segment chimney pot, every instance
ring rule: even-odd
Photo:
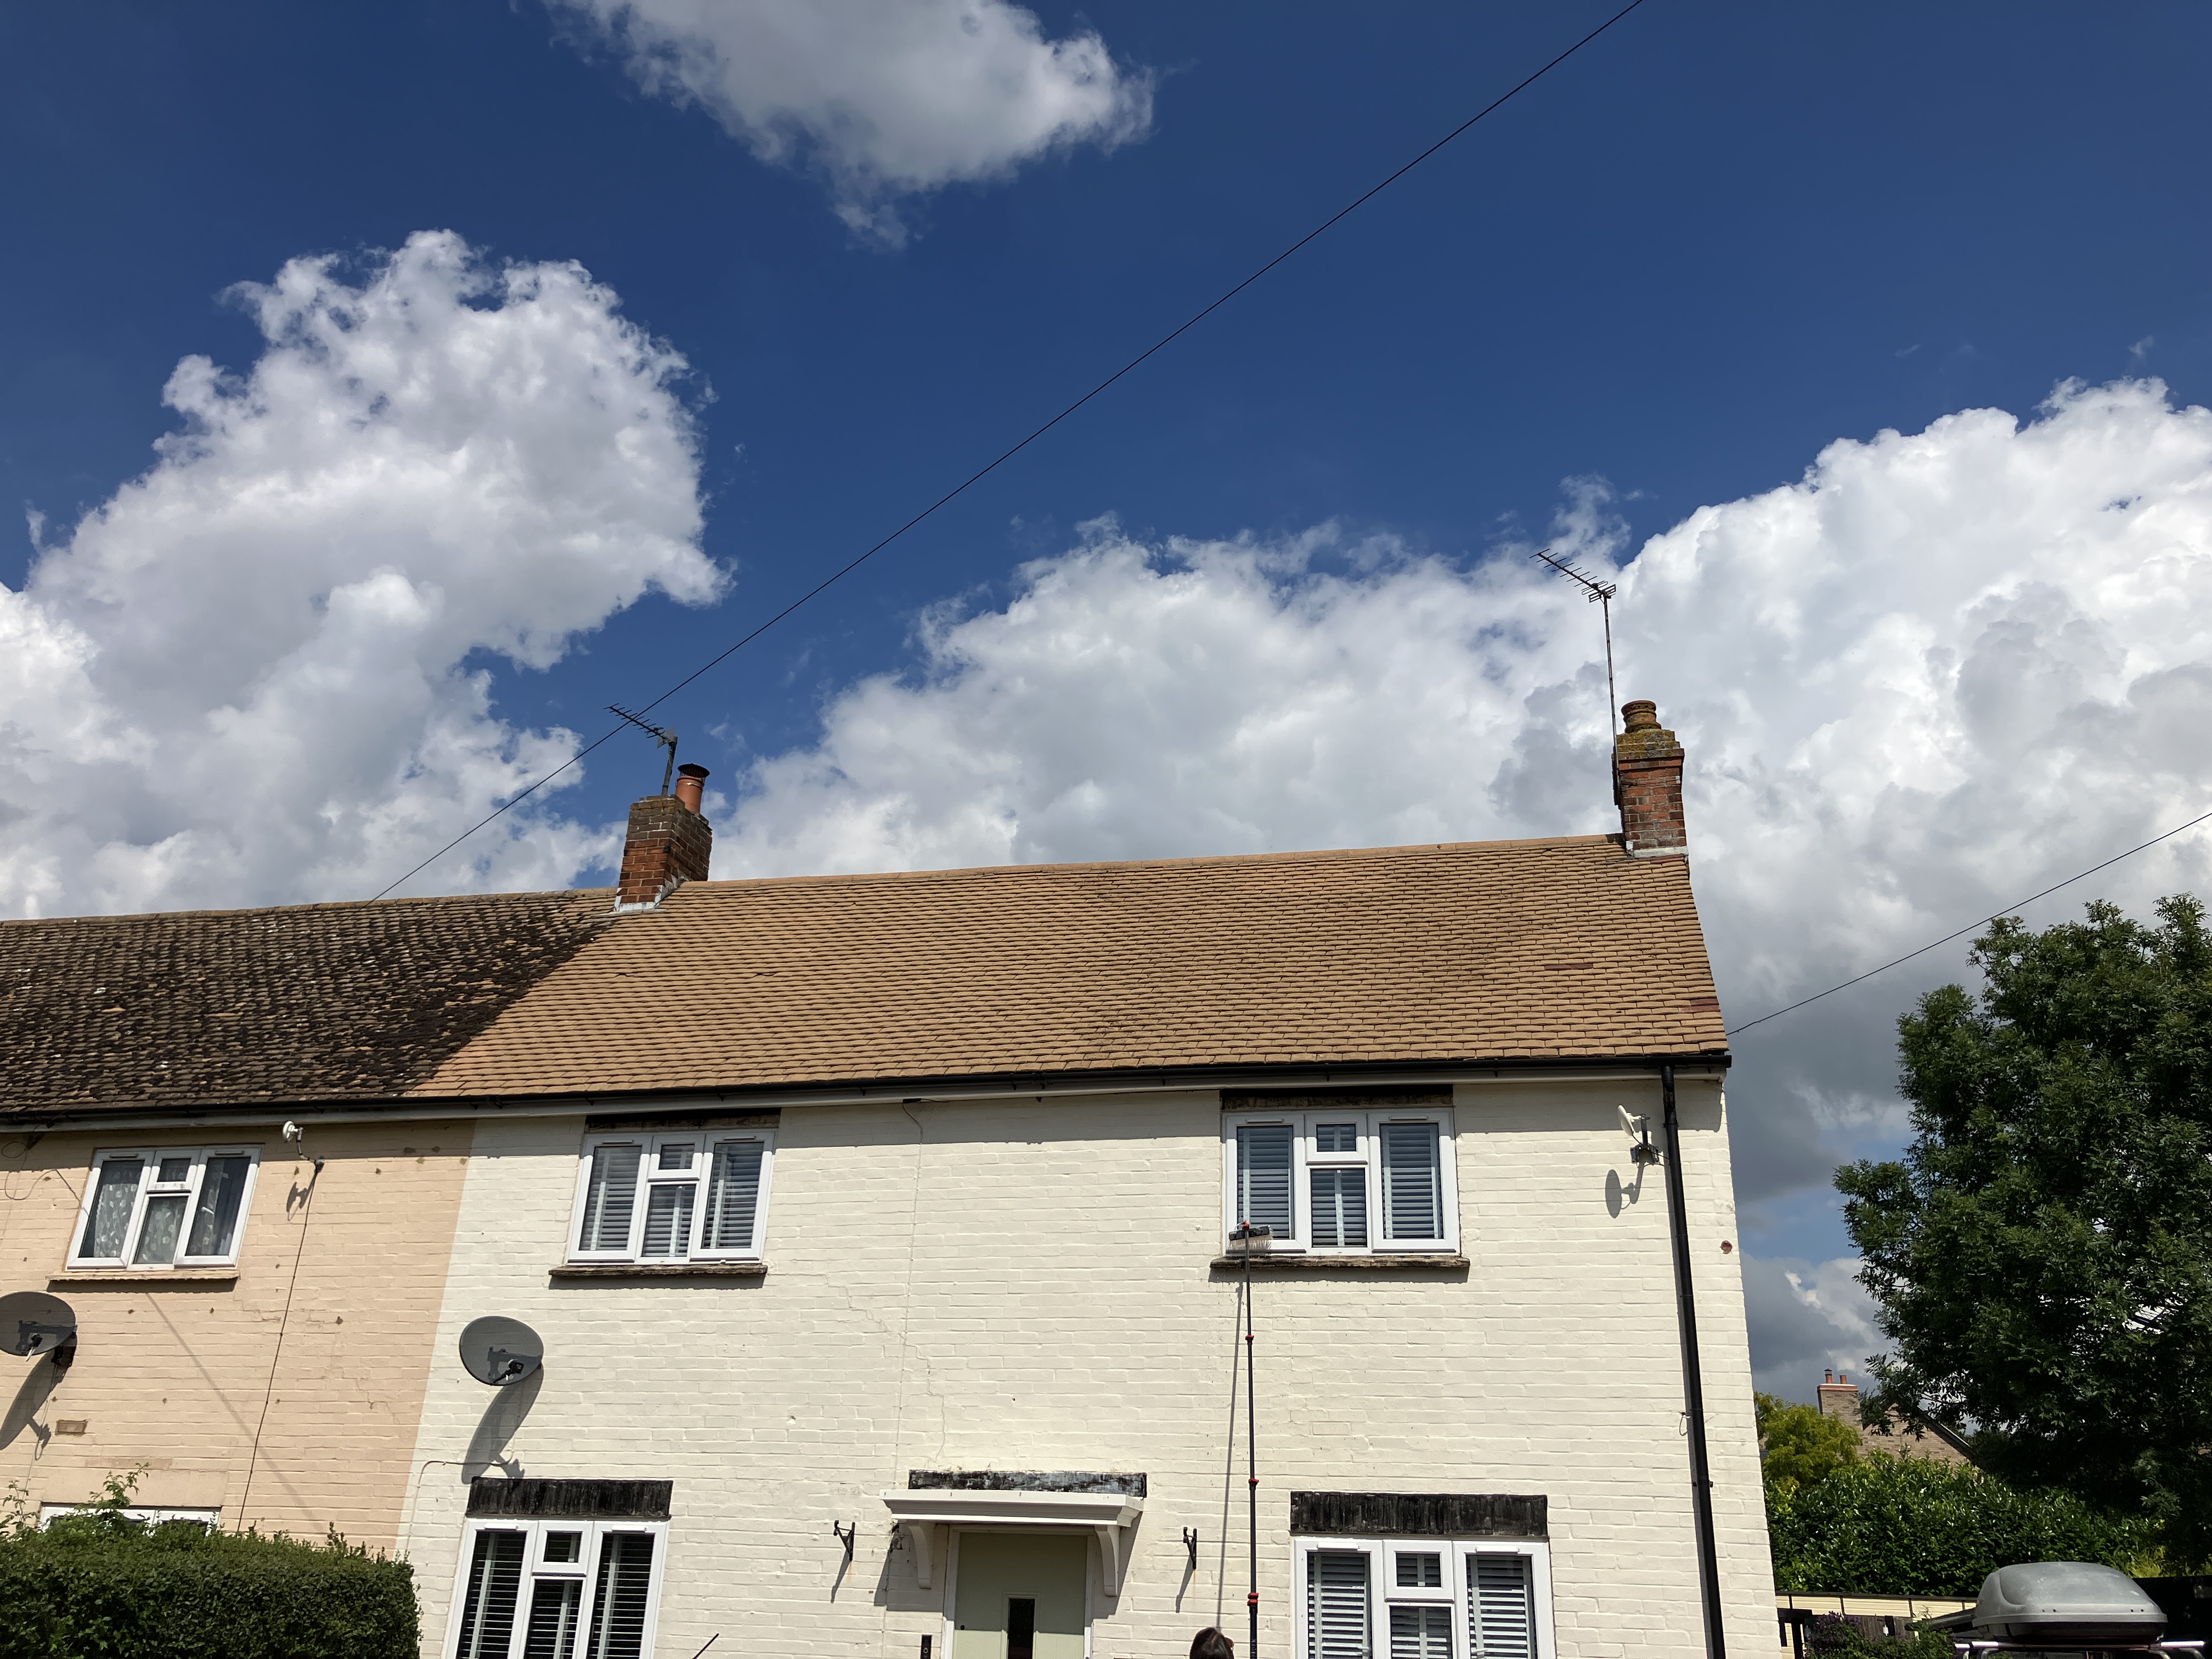
[[[1684,753],[1673,732],[1660,726],[1655,702],[1639,698],[1622,705],[1625,729],[1615,739],[1614,778],[1626,850],[1636,857],[1686,856],[1687,848],[1682,793]]]
[[[678,775],[674,786],[675,799],[687,810],[696,815],[701,812],[704,781],[709,775],[708,769],[695,763],[685,763],[678,768]]]

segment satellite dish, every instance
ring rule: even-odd
[[[537,1333],[522,1322],[502,1316],[484,1316],[472,1321],[461,1334],[459,1346],[463,1365],[476,1380],[490,1386],[504,1386],[521,1381],[541,1368],[545,1344]]]
[[[43,1356],[73,1342],[76,1334],[76,1316],[67,1303],[47,1293],[20,1291],[0,1297],[0,1349],[20,1357]]]

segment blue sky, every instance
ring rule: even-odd
[[[1698,7],[1655,0],[842,585],[661,710],[715,776],[728,872],[1178,853],[1605,828],[1595,617],[1518,574],[1535,542],[1649,574],[1623,592],[1624,694],[1655,696],[1707,769],[1698,880],[1732,1019],[1814,990],[2180,820],[2212,787],[2172,714],[2212,651],[2181,619],[2212,556],[2201,409],[2212,392],[2212,222],[2203,198],[2212,16],[2198,6]],[[23,669],[0,872],[8,915],[366,896],[602,719],[602,704],[651,698],[1610,13],[1611,6],[1132,6],[918,8],[939,58],[902,70],[864,8],[797,46],[779,4],[736,9],[722,64],[791,50],[832,88],[769,118],[738,69],[672,96],[579,2],[177,8],[88,3],[0,15],[0,206],[12,234],[0,315],[0,489],[34,520],[1,562]],[[1887,1025],[1916,989],[1963,971],[1957,951],[1747,1038],[1735,1091],[1753,1302],[1772,1382],[1863,1346],[1820,1174],[1841,1154],[1896,1143]],[[532,335],[544,386],[502,401],[377,392],[309,449],[269,460],[385,364],[378,330],[435,310],[529,334],[495,273],[575,263],[596,282]],[[649,744],[623,740],[495,848],[428,871],[407,891],[602,878],[611,823],[659,775]],[[661,447],[483,552],[410,554],[453,526],[507,526],[479,451],[532,454],[521,478],[576,477],[643,430]],[[125,489],[188,423],[161,388],[196,354],[236,374],[297,370],[252,430],[245,398],[143,498]],[[931,87],[969,42],[997,46],[1092,115],[1041,138],[1018,107],[935,109]],[[381,292],[335,357],[226,291],[325,255],[313,316]],[[348,434],[408,420],[409,483],[308,500],[355,463]],[[297,796],[302,754],[325,793],[264,845],[236,829],[240,804]],[[2202,878],[2189,845],[2094,889],[2136,903]],[[441,231],[478,283],[394,273],[387,252]],[[129,802],[111,818],[52,805],[79,754]],[[388,681],[375,639],[329,630],[372,611],[421,672]],[[2118,502],[2148,527],[2106,544],[2057,525]],[[1820,791],[1862,772],[1875,809],[1856,820]],[[684,365],[621,370],[647,336]],[[240,619],[273,593],[270,657]],[[276,502],[244,529],[213,497]],[[2105,392],[2037,414],[2063,381]]]

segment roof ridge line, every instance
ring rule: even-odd
[[[687,882],[678,893],[692,889],[749,887],[849,882],[901,881],[990,874],[1035,874],[1103,869],[1146,869],[1244,864],[1335,861],[1475,850],[1501,850],[1518,848],[1620,844],[1621,837],[1618,832],[1466,842],[1404,843],[1381,847],[1302,849],[1260,853],[1202,854],[1145,859],[1103,860],[934,867],[921,869],[814,873],[799,875],[737,877]]]

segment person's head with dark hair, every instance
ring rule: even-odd
[[[1234,1659],[1234,1645],[1232,1640],[1218,1627],[1207,1627],[1199,1632],[1193,1641],[1190,1650],[1190,1659]]]

